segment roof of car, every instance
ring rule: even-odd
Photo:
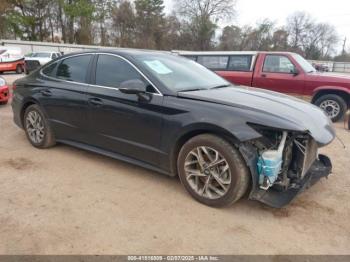
[[[293,54],[292,52],[276,51],[189,51],[177,50],[173,50],[172,53],[175,53],[181,55],[194,55],[192,56],[201,55],[256,55],[260,53],[285,54]]]
[[[61,58],[77,55],[81,54],[102,53],[109,53],[123,56],[124,55],[130,55],[128,56],[147,54],[166,54],[170,55],[173,53],[168,51],[153,50],[141,49],[121,48],[112,48],[108,49],[102,48],[104,49],[89,50],[79,51],[75,52],[67,53],[63,56]]]

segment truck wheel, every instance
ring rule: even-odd
[[[22,74],[23,71],[22,66],[18,65],[16,67],[16,73],[18,74]]]
[[[338,95],[332,94],[328,94],[322,96],[315,101],[315,104],[325,111],[328,116],[330,117],[333,122],[335,122],[343,118],[347,110],[347,105],[344,99]]]
[[[180,151],[177,163],[178,174],[183,185],[186,189],[197,201],[210,206],[218,207],[230,205],[239,200],[244,194],[248,188],[250,179],[250,175],[247,167],[243,159],[238,150],[225,140],[217,136],[209,134],[203,134],[195,137],[186,142]]]
[[[56,144],[54,134],[44,114],[41,109],[38,105],[34,104],[29,106],[25,111],[23,122],[25,131],[28,139],[33,146],[41,149],[46,148],[52,147]]]

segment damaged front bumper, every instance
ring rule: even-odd
[[[285,191],[280,192],[272,188],[266,191],[261,189],[257,187],[256,190],[252,191],[249,197],[250,199],[257,200],[265,204],[276,208],[280,208],[288,204],[300,193],[307,189],[313,185],[323,177],[328,177],[332,170],[332,165],[330,159],[326,156],[320,154],[309,169],[305,176],[298,185]]]
[[[280,208],[290,203],[297,195],[313,185],[319,180],[323,177],[327,177],[331,174],[332,170],[332,165],[330,160],[326,155],[319,154],[309,167],[306,172],[304,176],[296,183],[289,187],[285,190],[280,190],[274,187],[270,187],[269,189],[265,190],[260,187],[259,182],[259,175],[257,165],[258,160],[258,156],[257,149],[250,143],[246,143],[240,145],[239,149],[247,165],[250,170],[252,181],[252,186],[251,191],[249,195],[249,199],[259,201],[271,207]]]

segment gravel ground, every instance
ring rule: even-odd
[[[344,149],[337,140],[321,151],[331,157],[334,167],[334,172],[328,180],[324,179],[306,192],[298,196],[292,204],[282,209],[273,209],[256,202],[243,199],[230,208],[216,209],[202,205],[193,200],[184,190],[177,179],[171,178],[106,157],[62,145],[46,150],[35,149],[27,142],[24,132],[13,124],[11,105],[0,106],[0,126],[1,130],[0,153],[0,178],[2,182],[0,193],[0,254],[233,254],[350,254],[350,148]],[[346,146],[350,146],[350,133],[344,130],[341,123],[336,124],[337,134]],[[3,75],[10,82],[19,76],[12,74]]]

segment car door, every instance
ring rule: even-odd
[[[304,75],[302,71],[287,55],[277,54],[266,54],[263,59],[264,59],[263,65],[256,69],[254,76],[253,82],[253,86],[283,93],[290,94],[298,96],[302,96],[304,87]]]
[[[157,164],[159,158],[162,153],[159,149],[162,120],[162,108],[163,96],[153,88],[152,84],[132,64],[122,57],[110,54],[100,54],[96,56],[94,64],[95,73],[93,76],[93,85],[89,86],[88,91],[88,98],[89,108],[88,113],[90,137],[90,144],[120,154],[153,164]],[[134,94],[126,94],[119,91],[118,88],[123,81],[139,79],[145,82],[148,86],[148,92],[142,96]]]
[[[90,63],[93,56],[89,54],[71,56],[51,64],[43,68],[42,73],[42,82],[36,84],[39,89],[39,95],[38,99],[41,105],[44,109],[54,130],[57,139],[71,140],[78,142],[86,142],[87,116],[87,97],[86,93],[87,89],[87,82],[89,78]]]

